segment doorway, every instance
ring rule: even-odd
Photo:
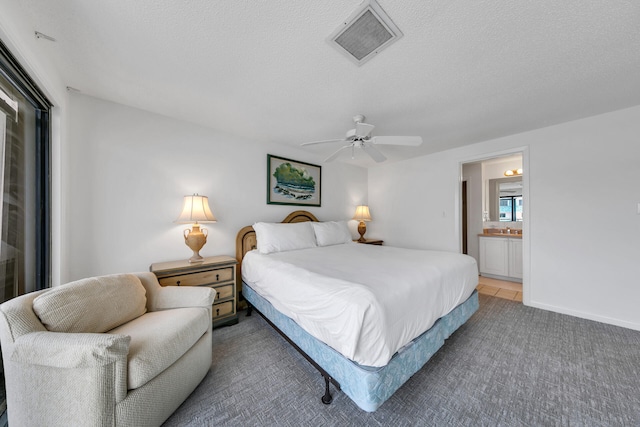
[[[480,276],[477,288],[479,294],[520,302],[523,302],[522,283],[507,281]]]
[[[529,263],[522,254],[529,254],[527,249],[529,240],[527,219],[528,205],[528,185],[525,165],[528,154],[526,148],[509,152],[480,157],[461,162],[460,215],[461,248],[463,252],[475,258],[478,264],[480,274],[479,293],[526,302],[528,297],[527,280]]]

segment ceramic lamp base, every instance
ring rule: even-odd
[[[188,259],[189,263],[195,263],[202,262],[204,259],[199,253],[195,252],[194,253],[191,258]]]
[[[364,221],[360,221],[357,229],[359,234],[360,234],[360,239],[359,237],[358,242],[365,242],[366,240],[364,237],[365,232],[366,234],[366,225]]]
[[[194,224],[191,230],[185,228],[184,233],[185,243],[193,252],[192,256],[189,260],[190,263],[202,262],[204,259],[199,253],[199,251],[206,243],[208,233],[206,229],[200,229],[199,224]]]

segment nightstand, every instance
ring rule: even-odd
[[[365,241],[363,242],[359,242],[358,240],[354,240],[355,242],[365,244],[373,245],[377,245],[382,246],[383,244],[383,240],[373,239],[365,239]]]
[[[213,327],[239,323],[236,308],[237,297],[236,292],[236,259],[229,256],[215,256],[204,258],[203,262],[191,263],[187,260],[155,263],[150,266],[150,271],[156,275],[161,286],[207,286],[213,288],[216,292],[216,298],[212,307]]]

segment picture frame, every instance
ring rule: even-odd
[[[306,206],[321,206],[321,166],[269,154],[267,154],[267,204]]]

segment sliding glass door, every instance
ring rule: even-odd
[[[50,286],[50,213],[51,207],[49,117],[50,104],[3,44],[0,42],[0,255],[0,303],[22,294]],[[4,378],[0,378],[0,414],[5,412]],[[0,416],[0,424],[4,417]]]

